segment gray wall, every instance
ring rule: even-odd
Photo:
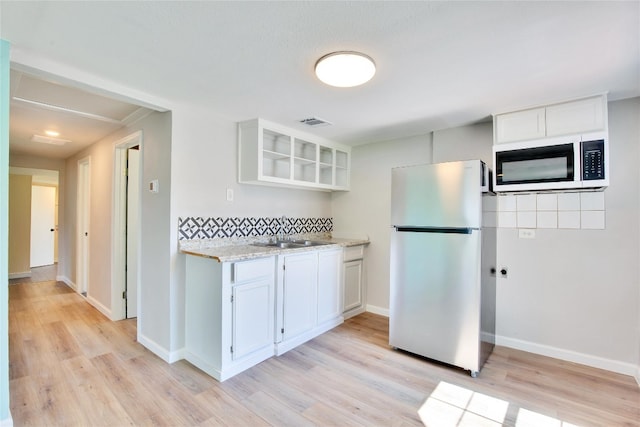
[[[609,103],[610,185],[605,191],[606,230],[579,230],[537,229],[535,240],[519,239],[516,229],[498,229],[498,262],[509,268],[509,278],[498,280],[498,307],[497,332],[503,343],[532,351],[545,352],[544,347],[598,357],[635,366],[638,359],[638,319],[639,311],[638,262],[640,237],[638,224],[639,202],[639,182],[638,171],[639,145],[638,116],[640,98]]]
[[[113,248],[113,175],[115,164],[115,142],[139,130],[143,131],[142,154],[142,177],[143,189],[151,179],[159,179],[161,192],[153,195],[147,191],[141,192],[141,250],[142,254],[140,275],[141,309],[138,333],[153,345],[168,349],[170,344],[169,280],[170,276],[169,250],[171,229],[169,218],[171,194],[171,113],[153,113],[140,121],[109,136],[66,160],[67,177],[65,207],[65,224],[71,224],[64,229],[65,241],[65,266],[58,272],[69,282],[76,283],[76,242],[77,182],[78,160],[90,156],[91,160],[90,240],[89,273],[89,298],[110,312],[113,308],[111,294],[112,290],[111,271]]]
[[[368,235],[371,242],[366,251],[366,264],[367,298],[368,310],[382,314],[388,314],[389,300],[389,289],[388,282],[389,274],[390,210],[391,168],[410,165],[431,163],[432,139],[430,134],[356,147],[352,150],[351,175],[351,191],[342,193],[333,193],[332,200],[335,232],[339,234]]]
[[[605,190],[606,206],[606,230],[579,230],[537,229],[536,239],[519,239],[517,229],[498,229],[498,264],[509,268],[508,279],[498,279],[497,324],[498,343],[630,374],[635,373],[640,359],[640,301],[638,260],[640,256],[640,232],[638,227],[640,184],[638,173],[639,146],[640,98],[609,103],[609,124],[611,159],[611,185]],[[337,231],[357,231],[371,236],[371,246],[367,256],[368,309],[384,313],[388,308],[388,248],[389,176],[391,167],[410,164],[481,158],[491,166],[492,125],[488,122],[475,125],[439,131],[432,133],[432,157],[427,149],[431,144],[428,136],[409,141],[395,141],[358,147],[353,151],[352,192],[333,195],[333,208]]]

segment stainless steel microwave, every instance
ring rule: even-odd
[[[609,186],[608,138],[606,133],[594,133],[541,140],[499,144],[493,145],[494,165],[494,191],[499,192],[574,189],[586,189],[601,188]]]

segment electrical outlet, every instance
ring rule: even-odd
[[[535,239],[536,235],[536,230],[534,229],[519,229],[518,232],[519,238],[526,239]]]

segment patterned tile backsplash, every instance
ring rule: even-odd
[[[280,231],[282,218],[255,217],[244,218],[234,217],[228,218],[212,217],[208,218],[200,217],[185,217],[179,219],[179,240],[210,239],[236,237],[270,236],[275,235]],[[283,234],[327,233],[331,233],[333,228],[333,218],[286,218],[283,224]]]

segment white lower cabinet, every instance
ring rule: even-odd
[[[279,281],[279,294],[278,309],[282,309],[281,335],[283,341],[288,341],[312,330],[316,326],[317,308],[317,288],[318,256],[316,252],[307,252],[302,254],[282,256],[279,257],[279,272],[283,272]]]
[[[363,285],[364,245],[360,245],[345,248],[344,253],[343,273],[344,293],[343,313],[345,319],[352,317],[365,311],[365,290]]]
[[[218,380],[223,381],[274,355],[273,335],[275,298],[274,285],[276,258],[270,257],[232,263],[220,263],[212,259],[195,256],[186,256],[185,346],[185,358],[194,365]]]
[[[342,316],[342,285],[341,274],[342,250],[335,250],[331,251],[323,251],[318,253],[318,285],[317,322],[319,326],[327,322],[333,323],[334,321]]]
[[[342,254],[342,249],[332,249],[306,252],[298,254],[282,255],[278,257],[278,266],[276,300],[276,338],[275,353],[280,355],[342,323],[344,319],[342,315],[342,283],[340,269]]]
[[[233,262],[218,262],[210,258],[186,255],[185,338],[185,359],[218,380],[223,381],[249,368],[274,355],[279,355],[321,334],[343,322],[342,248],[332,248]]]

